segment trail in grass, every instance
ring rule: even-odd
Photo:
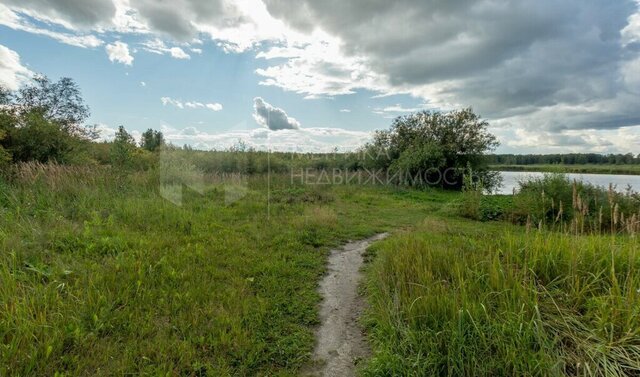
[[[323,298],[320,314],[321,324],[316,333],[317,342],[313,355],[312,375],[321,376],[355,376],[356,362],[368,356],[370,351],[358,320],[364,308],[364,298],[358,294],[358,285],[362,275],[360,271],[363,263],[363,253],[372,242],[382,239],[388,235],[384,233],[362,240],[348,243],[340,249],[331,250],[328,263],[328,273],[320,284],[319,291]]]

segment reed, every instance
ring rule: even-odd
[[[618,192],[612,184],[607,188],[594,186],[581,182],[568,180],[563,174],[549,174],[541,178],[537,178],[522,182],[520,191],[514,196],[514,204],[510,217],[517,223],[525,224],[531,221],[537,222],[554,231],[569,232],[573,234],[602,233],[636,235],[640,230],[638,220],[640,216],[640,194],[630,191]],[[565,203],[572,203],[569,208]]]

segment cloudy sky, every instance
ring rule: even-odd
[[[423,109],[445,110],[469,106],[488,120],[501,141],[500,153],[537,153],[578,151],[640,153],[640,3],[633,0],[412,0],[401,1],[357,0],[0,0],[0,83],[14,90],[37,72],[53,78],[71,77],[78,82],[92,111],[91,123],[98,123],[107,138],[119,124],[137,134],[147,128],[162,129],[170,141],[207,149],[228,147],[241,139],[254,147],[304,151],[349,150],[366,141],[374,130],[388,127],[393,117]]]

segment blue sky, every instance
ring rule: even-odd
[[[447,109],[470,106],[488,119],[502,143],[499,152],[512,153],[584,151],[599,152],[636,152],[640,142],[640,53],[640,18],[636,2],[623,2],[613,6],[604,1],[554,9],[552,1],[522,2],[494,9],[491,2],[480,1],[459,9],[435,0],[425,9],[423,2],[404,1],[391,8],[366,2],[334,12],[343,3],[269,1],[181,0],[168,4],[146,0],[72,0],[65,2],[4,0],[0,7],[0,82],[15,89],[36,72],[53,78],[71,77],[79,84],[92,113],[90,123],[98,124],[107,139],[120,124],[137,135],[148,128],[160,129],[176,144],[187,143],[202,149],[223,149],[242,139],[251,146],[284,150],[349,150],[367,141],[372,131],[388,127],[393,117],[422,109]],[[501,21],[507,16],[515,20],[523,16],[523,25]],[[411,24],[422,11],[427,16],[417,24]],[[448,20],[446,24],[432,14],[441,14]],[[567,45],[579,53],[567,54]],[[477,20],[463,22],[471,16]]]
[[[199,44],[202,53],[191,53],[189,59],[178,59],[138,49],[131,65],[109,61],[105,48],[81,48],[60,43],[50,38],[0,26],[1,44],[19,53],[23,64],[33,72],[45,74],[51,78],[72,77],[81,87],[84,99],[91,109],[90,123],[103,125],[111,129],[123,124],[128,130],[141,132],[149,128],[160,129],[165,126],[180,130],[190,126],[207,133],[221,133],[241,129],[251,130],[259,127],[252,115],[255,97],[261,97],[273,105],[284,109],[305,127],[339,127],[354,131],[368,131],[389,126],[389,114],[375,114],[371,108],[382,108],[404,103],[412,106],[420,103],[406,94],[372,99],[377,93],[364,90],[349,95],[311,99],[276,87],[260,85],[261,78],[255,73],[255,69],[267,67],[264,60],[255,58],[256,52],[227,53],[212,43]],[[206,108],[184,109],[161,103],[164,96],[181,102],[220,103],[223,109],[217,112]],[[225,145],[211,145],[220,148]]]

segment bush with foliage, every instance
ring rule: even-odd
[[[367,144],[362,152],[366,159],[365,166],[369,168],[382,169],[400,177],[400,183],[407,183],[413,185],[437,185],[445,188],[462,189],[464,171],[468,168],[473,169],[475,178],[482,181],[484,187],[490,190],[499,184],[499,174],[489,171],[485,162],[485,154],[495,149],[499,144],[495,136],[488,131],[488,122],[483,120],[469,108],[450,112],[424,111],[396,118],[389,130],[378,131],[375,135],[373,142]]]
[[[96,137],[95,128],[87,127],[83,124],[89,116],[89,110],[83,101],[78,86],[70,78],[63,78],[54,83],[44,76],[36,76],[28,84],[13,92],[0,87],[0,164],[7,166],[9,161],[18,162],[36,161],[41,162],[86,162],[77,160],[87,157],[85,150],[89,141]]]
[[[0,129],[0,171],[5,171],[7,168],[12,159],[12,157],[10,153],[1,145],[2,140],[6,137],[6,131]]]
[[[152,152],[145,148],[139,148],[136,144],[134,137],[122,126],[119,126],[113,141],[107,144],[103,143],[94,143],[92,146],[93,154],[98,161],[109,163],[114,167],[124,172],[127,170],[139,170],[137,171],[147,170],[157,165],[158,159],[157,152],[160,150],[154,148],[155,152]],[[108,147],[108,156],[105,154]]]

